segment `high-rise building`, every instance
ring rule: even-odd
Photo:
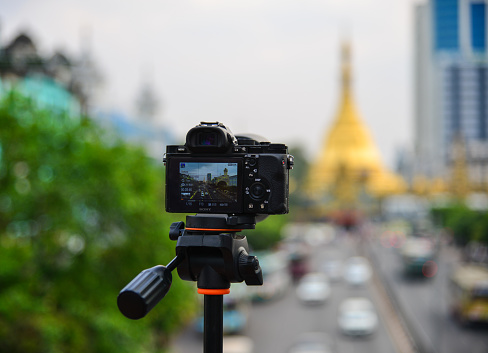
[[[426,3],[416,5],[415,14],[415,90],[414,94],[415,104],[415,155],[416,159],[415,174],[432,179],[437,178],[450,179],[454,155],[454,141],[458,138],[462,139],[466,146],[467,167],[470,181],[474,188],[486,185],[488,173],[488,23],[488,0],[427,0]]]

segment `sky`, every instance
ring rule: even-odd
[[[31,36],[41,53],[48,55],[59,49],[74,57],[87,47],[103,76],[102,94],[96,103],[104,109],[122,111],[134,117],[137,96],[144,84],[152,85],[159,102],[157,124],[170,126],[183,143],[186,132],[201,121],[220,121],[236,133],[255,133],[273,142],[302,147],[311,162],[317,157],[328,130],[336,114],[340,91],[340,46],[342,40],[349,40],[352,48],[353,79],[354,95],[361,116],[374,138],[386,165],[392,168],[399,148],[411,149],[413,134],[413,61],[413,15],[415,0],[149,0],[127,1],[105,0],[0,0],[0,40],[3,45],[9,42],[22,30]]]
[[[209,172],[212,176],[212,178],[224,175],[224,169],[228,169],[228,176],[237,176],[237,163],[196,163],[190,162],[188,163],[180,163],[180,172],[184,172],[184,168],[188,173],[191,176],[195,179],[205,181]],[[181,166],[184,165],[185,167]]]

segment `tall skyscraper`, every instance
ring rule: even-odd
[[[488,0],[427,0],[426,3],[416,5],[415,14],[415,138],[416,174],[430,178],[441,178],[448,179],[453,157],[454,139],[461,138],[466,146],[469,176],[474,188],[487,182],[488,168],[488,38]]]

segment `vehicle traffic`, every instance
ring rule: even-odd
[[[362,297],[353,297],[344,300],[339,307],[338,324],[341,331],[345,334],[351,336],[365,336],[370,335],[376,331],[378,324],[378,317],[372,303],[369,299]]]
[[[346,282],[354,286],[360,286],[366,284],[370,278],[372,274],[372,270],[368,260],[364,257],[360,256],[356,256],[349,258],[346,262],[343,275]]]
[[[450,307],[451,313],[461,325],[466,325],[474,323],[488,323],[488,267],[481,265],[467,264],[458,267],[453,272],[450,279]]]
[[[400,252],[402,258],[405,275],[418,275],[426,277],[432,277],[432,268],[433,264],[432,262],[435,256],[435,248],[432,241],[428,238],[418,237],[410,237],[405,240]]]
[[[297,296],[299,300],[306,304],[323,304],[330,296],[331,290],[327,276],[324,273],[310,273],[304,276],[300,281],[298,285],[296,290]]]

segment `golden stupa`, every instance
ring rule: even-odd
[[[334,203],[336,207],[348,207],[357,205],[362,195],[368,198],[379,198],[404,191],[406,189],[406,185],[402,178],[387,170],[382,163],[379,151],[376,146],[371,135],[359,115],[352,95],[351,76],[350,47],[348,43],[344,43],[342,47],[341,100],[336,117],[329,131],[316,161],[312,164],[307,183],[308,194],[317,201],[326,200]]]

